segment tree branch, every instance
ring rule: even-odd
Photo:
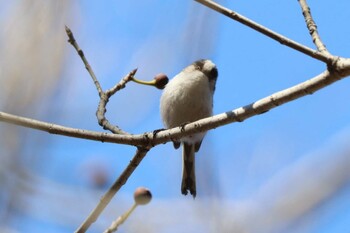
[[[34,129],[47,132],[51,134],[61,135],[65,136],[78,138],[91,140],[104,142],[117,143],[131,145],[139,145],[141,141],[139,137],[135,142],[133,139],[134,138],[129,135],[109,134],[105,132],[101,132],[91,131],[85,129],[81,129],[73,128],[51,123],[41,121],[15,115],[3,112],[0,112],[0,121],[6,122],[12,124]]]
[[[50,133],[104,142],[150,147],[184,137],[195,133],[202,132],[235,122],[241,122],[251,117],[268,111],[276,107],[315,92],[349,75],[350,75],[350,59],[343,58],[339,58],[334,61],[333,65],[323,72],[315,77],[294,86],[278,92],[247,105],[233,110],[187,124],[183,126],[165,130],[156,133],[152,132],[147,132],[143,134],[131,135],[123,135],[100,132],[88,131],[89,130],[71,128],[44,122],[0,112],[0,121],[44,131]]]
[[[68,37],[68,41],[75,49],[83,62],[93,81],[95,85],[99,95],[100,99],[96,113],[99,125],[103,127],[103,129],[108,130],[115,134],[121,134],[125,135],[129,134],[121,129],[117,126],[111,124],[105,116],[106,111],[106,106],[108,102],[110,97],[112,96],[118,91],[124,88],[127,82],[133,80],[134,76],[138,69],[134,69],[117,84],[105,92],[103,91],[99,82],[90,65],[85,56],[83,50],[79,46],[71,30],[68,26],[65,26],[66,33]]]
[[[94,73],[94,72],[91,67],[84,54],[84,53],[76,41],[72,32],[68,26],[65,26],[66,33],[69,39],[68,40],[68,41],[76,50],[78,54],[82,60],[84,64],[86,69],[89,73],[97,89],[99,95],[101,96],[102,92],[103,94],[102,88]]]
[[[309,7],[306,1],[307,0],[298,0],[300,4],[302,11],[307,27],[312,38],[313,42],[316,46],[319,52],[320,52],[326,55],[330,55],[326,47],[322,41],[319,34],[318,33],[317,26],[312,17],[310,8]]]
[[[209,0],[194,0],[224,15],[245,25],[271,38],[277,41],[282,44],[294,49],[309,56],[326,63],[329,64],[332,62],[332,56],[329,54],[314,50],[297,42],[290,39],[267,28],[229,9],[224,7],[216,2]]]
[[[145,147],[141,148],[142,147],[138,148],[135,155],[127,167],[119,177],[113,184],[109,189],[101,198],[99,203],[98,204],[89,215],[82,224],[75,232],[77,233],[81,233],[85,232],[89,228],[91,224],[95,222],[99,216],[117,192],[126,182],[130,176],[146,155],[149,150],[150,149]]]
[[[96,114],[98,121],[99,125],[100,125],[105,129],[109,130],[113,133],[116,134],[131,135],[130,134],[124,131],[117,126],[111,124],[105,116],[106,110],[107,112],[106,107],[110,97],[116,93],[118,91],[124,88],[127,82],[131,81],[136,73],[137,69],[134,69],[127,75],[117,84],[116,85],[105,92],[100,93],[100,100]]]

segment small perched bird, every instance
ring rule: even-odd
[[[163,122],[166,128],[171,128],[195,121],[207,117],[212,116],[213,102],[213,95],[215,90],[215,86],[218,75],[218,71],[215,64],[209,60],[202,59],[195,62],[185,68],[178,74],[166,85],[160,100],[160,111]],[[200,133],[184,137],[178,141],[173,141],[175,149],[178,149],[181,143],[183,147],[183,166],[181,190],[182,194],[187,195],[188,190],[194,198],[196,194],[195,163],[195,154],[200,148],[201,144],[206,132]]]

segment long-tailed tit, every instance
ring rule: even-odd
[[[201,119],[212,115],[213,103],[213,95],[215,90],[215,86],[218,75],[218,71],[214,63],[209,60],[202,59],[193,63],[184,69],[178,74],[166,85],[160,101],[160,111],[163,122],[166,128],[171,128]],[[176,149],[180,147],[180,142],[183,146],[183,166],[181,190],[182,194],[187,195],[188,190],[194,198],[196,194],[195,163],[195,154],[200,148],[201,144],[206,132],[200,133],[184,137],[178,141],[173,142]]]

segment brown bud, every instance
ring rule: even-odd
[[[154,77],[155,83],[155,87],[159,89],[164,89],[165,85],[167,84],[169,80],[167,76],[167,75],[164,74],[164,73],[160,73],[158,74]]]
[[[152,195],[150,191],[147,189],[143,187],[140,187],[136,189],[134,193],[134,199],[136,203],[136,204],[140,205],[144,205],[148,204],[151,200],[152,199]]]

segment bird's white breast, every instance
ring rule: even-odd
[[[166,86],[160,101],[161,114],[164,124],[168,128],[170,128],[182,125],[182,124],[192,122],[212,115],[213,95],[209,85],[208,78],[201,72],[196,70],[189,72],[183,71],[173,78]],[[197,135],[200,141],[204,137],[205,133]]]

